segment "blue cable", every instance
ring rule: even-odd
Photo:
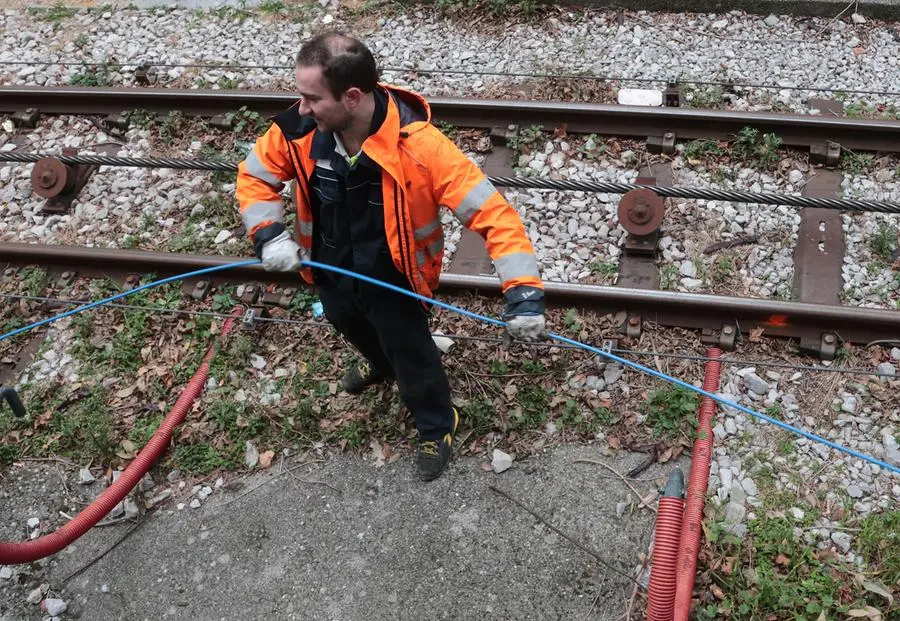
[[[796,434],[898,474],[900,474],[900,468],[818,436],[716,395],[678,379],[635,362],[630,361],[603,350],[551,332],[549,336],[556,340],[604,357],[695,392],[726,406],[731,407]],[[312,261],[306,260],[301,263],[307,266],[328,270],[359,279],[447,309],[462,315],[498,326],[505,326],[505,322],[460,308],[451,304],[431,299],[398,286],[346,270]]]
[[[260,263],[258,259],[245,261],[210,267],[170,277],[142,285],[135,288],[98,301],[92,302],[55,316],[13,330],[0,336],[0,341],[7,339],[27,331],[84,311],[116,300],[149,288],[195,276],[217,271]]]
[[[685,382],[635,362],[630,361],[603,350],[551,332],[548,337],[601,356],[705,396],[725,406],[733,408],[777,426],[783,429],[900,475],[900,468],[808,432],[726,399]],[[56,316],[14,330],[0,336],[1,341],[26,331],[121,298],[145,289],[194,276],[232,268],[261,263],[257,258],[203,269],[152,282],[113,296],[81,306]],[[432,299],[401,287],[341,268],[304,259],[301,264],[307,267],[327,270],[379,286],[474,319],[504,328],[506,323],[501,320],[479,314],[448,303]]]

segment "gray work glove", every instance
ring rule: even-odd
[[[294,271],[300,269],[301,252],[301,248],[291,237],[287,231],[283,231],[268,241],[262,246],[261,253],[261,258],[264,268],[268,271]]]
[[[506,330],[511,337],[518,340],[532,342],[543,340],[548,336],[546,330],[544,292],[539,288],[527,286],[517,286],[507,291],[505,295],[508,306],[503,318],[506,322]]]

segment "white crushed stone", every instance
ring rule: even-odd
[[[895,215],[870,213],[852,214],[844,213],[842,217],[846,248],[842,270],[843,282],[842,296],[844,304],[873,308],[900,308],[900,273],[891,270],[891,260],[876,256],[872,249],[879,232],[892,231],[896,240],[900,234],[900,218]],[[900,179],[896,168],[890,166],[879,169],[875,174],[845,175],[842,187],[847,198],[863,198],[883,201],[900,202]]]
[[[715,454],[710,480],[710,491],[728,523],[729,515],[742,526],[750,506],[773,491],[801,494],[801,488],[827,490],[832,503],[837,500],[836,491],[840,490],[853,502],[853,512],[860,518],[877,509],[890,509],[900,500],[900,485],[879,467],[801,437],[790,435],[765,422],[756,420],[734,408],[722,407],[719,416],[736,429],[733,434],[716,433]],[[900,464],[895,435],[900,425],[900,412],[891,403],[873,398],[868,387],[852,376],[843,378],[833,394],[833,402],[839,410],[843,400],[853,399],[855,413],[824,409],[822,414],[799,408],[798,399],[810,408],[811,396],[801,392],[799,378],[773,380],[766,395],[759,395],[749,390],[747,379],[756,376],[755,368],[737,370],[726,369],[722,372],[720,395],[756,411],[766,411],[790,424],[890,464]],[[851,543],[828,521],[822,518],[816,524],[820,527],[803,536],[812,537],[810,543],[826,541],[844,555],[851,549]],[[805,519],[805,511],[797,506],[782,508],[798,521]],[[883,387],[887,391],[900,389],[900,381],[892,379]]]
[[[255,10],[195,10],[183,8],[121,9],[114,12],[79,11],[58,29],[25,10],[7,9],[0,16],[5,36],[0,42],[0,61],[28,61],[42,64],[0,66],[5,84],[65,85],[83,68],[51,62],[116,62],[123,66],[110,68],[110,81],[131,85],[135,66],[143,61],[164,65],[190,64],[253,65],[273,68],[248,69],[231,66],[204,68],[158,66],[155,73],[159,84],[174,82],[187,87],[270,88],[275,80],[290,84],[292,59],[300,43],[323,24],[357,33],[375,52],[388,80],[433,94],[480,93],[520,79],[488,75],[421,74],[410,70],[463,70],[475,67],[481,72],[590,74],[665,81],[670,78],[728,81],[738,84],[773,84],[776,89],[737,88],[731,103],[736,108],[771,108],[774,104],[802,110],[810,93],[792,89],[814,85],[839,91],[859,89],[900,92],[898,42],[890,24],[874,20],[861,23],[839,20],[820,34],[831,19],[749,15],[738,10],[722,14],[680,14],[628,12],[620,25],[615,11],[572,11],[532,20],[492,17],[491,28],[474,28],[464,20],[444,18],[432,8],[391,6],[389,13],[359,22],[345,19],[345,13],[313,4],[302,15],[278,16]],[[625,79],[621,87],[646,87],[646,83]],[[702,88],[688,94],[690,99],[709,98]],[[603,54],[588,53],[602,48]]]

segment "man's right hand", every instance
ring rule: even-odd
[[[263,245],[261,256],[264,268],[269,271],[290,271],[299,269],[300,265],[300,247],[291,237],[287,231],[284,231],[270,240]]]

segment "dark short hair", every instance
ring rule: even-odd
[[[341,32],[331,31],[316,36],[305,43],[297,54],[296,62],[298,66],[318,66],[322,67],[324,77],[333,96],[338,100],[350,87],[356,87],[366,93],[372,92],[377,85],[379,77],[375,60],[369,49],[360,41]]]

